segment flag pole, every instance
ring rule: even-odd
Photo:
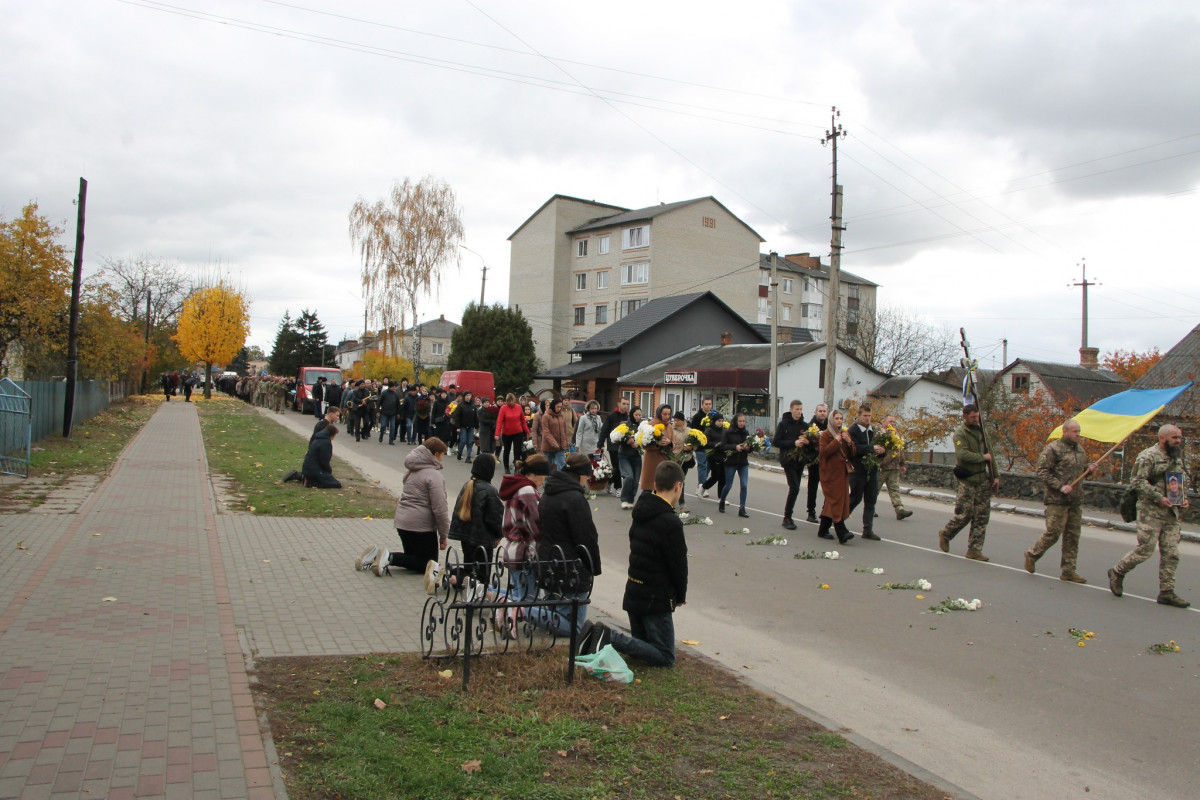
[[[1115,444],[1107,451],[1091,464],[1098,464],[1114,452],[1125,443],[1132,434],[1131,434]],[[1086,471],[1069,484],[1073,489],[1080,484],[1086,476],[1090,474],[1091,470],[1084,470]]]

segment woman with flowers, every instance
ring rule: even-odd
[[[674,447],[674,440],[671,434],[673,427],[673,409],[668,404],[662,404],[657,408],[653,419],[639,425],[640,442],[643,452],[639,489],[643,491],[654,491],[654,476],[657,465],[669,459]]]
[[[854,452],[853,443],[847,430],[844,426],[844,413],[837,409],[830,414],[827,428],[821,435],[819,445],[820,484],[824,497],[824,503],[820,517],[819,538],[832,539],[830,528],[834,528],[840,543],[844,544],[855,536],[846,529],[845,521],[850,512],[848,471],[851,467],[850,460]]]
[[[750,517],[745,508],[748,491],[748,455],[753,446],[748,440],[750,433],[746,426],[746,415],[738,412],[730,426],[723,434],[720,448],[725,454],[725,486],[721,489],[718,511],[724,513],[727,497],[731,488],[734,475],[738,476],[740,483],[740,499],[738,517]]]
[[[642,421],[642,409],[634,405],[629,414],[629,422],[620,424],[613,430],[612,437],[619,442],[618,453],[618,463],[622,480],[621,509],[631,509],[639,486],[642,458],[635,442],[637,430]]]
[[[523,457],[525,439],[529,434],[529,429],[523,407],[517,404],[516,397],[513,393],[508,393],[504,403],[497,412],[495,424],[495,438],[501,442],[503,447],[502,456],[505,474],[509,474],[510,454],[515,447],[516,459]]]
[[[707,496],[709,489],[716,485],[718,498],[723,493],[726,484],[725,469],[726,454],[720,447],[721,441],[728,424],[720,412],[713,412],[709,415],[710,421],[704,429],[708,438],[708,445],[706,449],[707,463],[709,470],[709,476],[701,485],[702,496]]]

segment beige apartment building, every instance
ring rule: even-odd
[[[545,369],[569,362],[568,350],[654,298],[710,290],[750,321],[754,319],[755,299],[751,288],[756,284],[761,237],[711,196],[633,210],[555,194],[509,237],[511,243],[509,303],[522,311],[533,330],[537,353]]]
[[[709,290],[750,323],[770,322],[769,259],[760,253],[763,238],[712,196],[632,210],[563,195],[553,195],[511,235],[509,303],[521,311],[530,324],[543,371],[570,362],[570,349],[652,299]],[[817,258],[804,253],[779,258],[781,327],[809,329],[821,337],[829,271]],[[842,334],[852,339],[865,315],[874,313],[876,284],[843,271],[841,284]]]

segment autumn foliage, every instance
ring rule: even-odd
[[[1101,357],[1100,364],[1103,368],[1111,371],[1131,384],[1139,379],[1163,357],[1157,346],[1143,352],[1119,350],[1108,353]]]
[[[245,298],[222,282],[215,286],[199,290],[185,301],[174,338],[185,358],[194,362],[205,362],[207,375],[211,373],[212,364],[227,364],[232,361],[244,344],[249,329],[249,308]],[[210,382],[205,382],[205,397],[211,396]]]

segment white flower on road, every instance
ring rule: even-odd
[[[923,578],[918,580],[918,584],[922,590],[927,591],[932,588],[932,584]]]
[[[884,569],[882,568],[873,568],[872,570],[872,574],[877,574],[875,575],[884,574]]]

